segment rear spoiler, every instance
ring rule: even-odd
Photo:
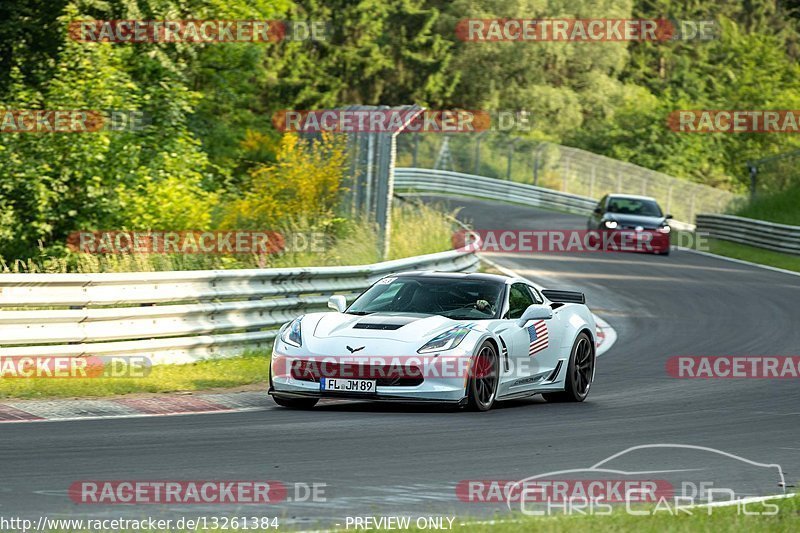
[[[540,290],[544,296],[553,302],[570,303],[585,304],[585,296],[583,292],[576,291],[549,289]]]

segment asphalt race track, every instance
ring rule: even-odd
[[[591,309],[617,329],[618,343],[599,360],[596,380],[587,403],[570,405],[548,404],[540,399],[503,404],[486,414],[425,407],[389,406],[355,402],[330,403],[305,413],[270,406],[262,412],[4,425],[0,430],[0,515],[110,517],[223,515],[227,514],[280,516],[284,525],[306,526],[344,524],[345,516],[386,515],[488,516],[506,509],[504,504],[461,503],[455,496],[454,485],[465,479],[517,479],[557,470],[588,467],[631,446],[664,443],[710,447],[761,463],[780,463],[790,485],[800,480],[800,390],[797,380],[738,379],[692,380],[669,378],[664,362],[673,355],[800,355],[800,277],[681,251],[666,257],[632,254],[492,255],[494,260],[543,285],[584,290]],[[288,483],[326,482],[326,503],[291,502],[260,508],[74,505],[66,496],[67,487],[75,481],[91,479],[278,480]],[[778,483],[751,465],[718,455],[669,449],[634,452],[624,459],[625,471],[687,471],[710,480],[723,476],[743,495],[782,493]],[[450,204],[465,206],[459,216],[481,229],[585,229],[583,217],[498,204],[458,200]]]

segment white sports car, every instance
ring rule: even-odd
[[[359,296],[348,308],[343,296],[331,296],[328,305],[336,311],[305,314],[284,325],[275,340],[271,365],[269,393],[279,405],[294,408],[312,408],[320,398],[344,398],[383,401],[450,403],[485,412],[497,401],[522,398],[541,393],[549,401],[582,402],[589,393],[595,370],[595,322],[581,292],[544,289],[524,279],[477,273],[408,272],[382,278]]]

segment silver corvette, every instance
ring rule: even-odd
[[[359,296],[348,308],[344,296],[332,296],[328,304],[334,311],[305,314],[284,325],[275,340],[271,365],[269,393],[279,405],[292,408],[312,408],[320,398],[343,398],[382,401],[449,403],[481,411],[489,410],[496,401],[522,398],[541,393],[547,401],[581,402],[587,397],[595,374],[595,322],[581,292],[545,289],[524,279],[481,273],[410,272],[382,278]]]

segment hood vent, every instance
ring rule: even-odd
[[[365,323],[361,322],[363,323],[358,323],[353,326],[353,329],[379,330],[396,330],[404,326],[406,324],[398,324],[376,323]]]
[[[353,326],[353,329],[377,330],[390,331],[396,330],[406,325],[421,319],[425,315],[407,315],[394,314],[390,315],[373,315],[365,317]]]

